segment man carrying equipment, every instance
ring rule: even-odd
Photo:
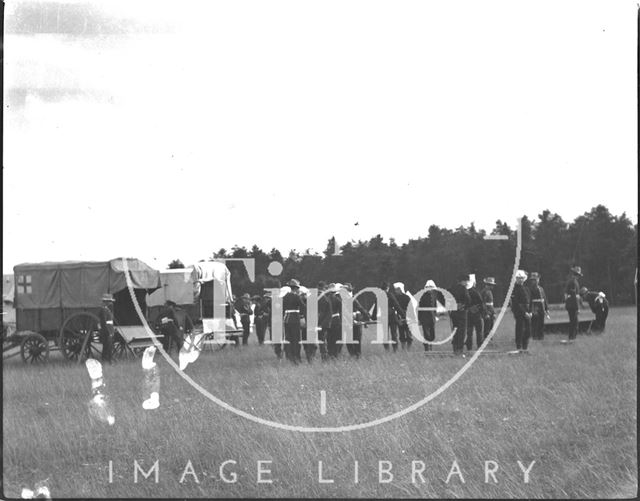
[[[165,351],[169,354],[173,340],[179,351],[183,344],[184,335],[190,333],[193,329],[193,324],[191,319],[188,314],[173,301],[167,299],[160,313],[156,324],[163,336],[162,344]]]
[[[604,331],[606,322],[608,316],[609,308],[608,300],[603,292],[590,291],[585,287],[580,288],[580,295],[582,299],[587,301],[592,311],[596,317],[592,325],[592,331],[596,332],[600,332]]]
[[[532,272],[530,276],[529,291],[531,299],[531,310],[532,316],[531,321],[532,339],[537,340],[542,340],[544,337],[544,329],[545,317],[549,318],[548,306],[545,291],[539,284],[540,275],[536,272]]]

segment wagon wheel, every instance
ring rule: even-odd
[[[32,333],[23,338],[21,345],[21,356],[24,362],[35,363],[45,362],[48,359],[50,348],[48,340],[40,334],[36,333]]]
[[[102,346],[99,328],[99,318],[92,313],[82,312],[73,315],[66,319],[60,330],[59,339],[59,343],[60,349],[66,359],[81,362],[87,358],[101,358],[102,350]]]
[[[114,359],[127,359],[135,357],[136,354],[126,342],[119,332],[117,330],[114,336],[113,349],[112,354]]]

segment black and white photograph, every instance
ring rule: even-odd
[[[4,0],[3,5],[3,116],[2,499],[416,498],[537,499],[630,499],[638,497],[637,393],[638,189],[638,2],[625,0],[433,0]]]

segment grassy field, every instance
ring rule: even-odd
[[[202,397],[161,359],[161,407],[153,412],[142,410],[142,372],[139,361],[118,362],[104,370],[117,421],[112,428],[91,422],[86,407],[91,385],[84,368],[53,359],[46,366],[23,366],[18,359],[3,363],[3,488],[5,497],[18,497],[22,486],[46,479],[54,497],[530,497],[631,497],[637,495],[636,408],[637,331],[636,308],[613,308],[605,335],[581,335],[571,347],[559,343],[564,336],[548,336],[543,342],[532,342],[531,356],[482,355],[464,376],[434,400],[406,416],[372,428],[352,432],[306,434],[268,428],[232,414]],[[425,357],[421,346],[414,343],[412,350],[387,353],[379,346],[364,344],[362,359],[352,362],[344,351],[338,362],[295,365],[276,360],[270,347],[257,345],[205,354],[185,371],[215,395],[241,409],[262,417],[301,426],[336,426],[364,422],[387,415],[423,398],[450,378],[468,360],[449,357]],[[496,335],[492,349],[513,349],[513,322],[509,313]],[[158,484],[152,476],[134,483],[134,459],[147,470],[158,460]],[[390,461],[394,478],[390,483],[379,483],[378,461]],[[484,461],[497,462],[496,482],[485,483]],[[274,483],[257,483],[260,460],[273,462],[264,466]],[[224,483],[219,474],[220,465],[229,459],[237,462],[224,467],[228,478],[237,473],[237,483]],[[178,482],[190,460],[198,479],[188,474],[183,483]],[[320,391],[327,392],[326,415],[320,415]],[[535,461],[525,484],[518,460],[526,467]],[[456,460],[465,482],[457,474],[445,481]],[[318,462],[323,462],[323,477],[334,483],[319,483]],[[412,482],[412,464],[425,471]],[[359,480],[354,484],[354,464],[357,460]],[[113,482],[109,482],[110,459]]]

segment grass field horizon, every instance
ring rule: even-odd
[[[244,419],[208,401],[156,355],[161,374],[160,409],[144,412],[140,360],[118,362],[103,371],[117,421],[112,428],[89,421],[86,404],[90,397],[90,382],[84,367],[61,361],[58,355],[42,366],[26,366],[14,359],[3,362],[3,490],[6,497],[19,497],[21,488],[47,478],[53,497],[522,497],[592,497],[629,498],[637,496],[636,408],[637,404],[637,320],[635,307],[612,308],[606,334],[580,336],[572,346],[561,345],[562,335],[548,335],[543,342],[531,342],[531,356],[481,355],[472,367],[444,393],[410,414],[369,429],[339,433],[302,433],[274,429]],[[383,417],[418,401],[449,380],[469,359],[424,355],[422,346],[414,341],[411,351],[385,352],[381,346],[369,344],[374,332],[367,330],[361,360],[351,361],[344,349],[339,361],[296,365],[276,360],[271,347],[252,345],[204,354],[184,371],[213,394],[240,409],[264,418],[298,426],[342,426]],[[508,312],[489,349],[513,349],[513,319]],[[141,477],[134,483],[134,460],[147,470],[158,460],[159,482]],[[257,483],[258,461],[269,461],[272,483]],[[498,463],[497,483],[485,483],[485,460]],[[379,461],[392,465],[393,482],[379,483]],[[224,466],[227,475],[237,474],[237,483],[225,483],[219,473],[220,464],[231,459],[237,463]],[[424,482],[412,483],[412,462],[420,462]],[[199,483],[189,474],[179,483],[190,460]],[[455,474],[445,483],[455,460],[465,481]],[[326,391],[326,415],[320,413],[320,391]],[[532,467],[526,484],[518,462]],[[318,462],[323,461],[323,477],[334,483],[319,483]],[[358,463],[358,483],[354,483],[354,462]],[[109,484],[109,460],[112,465],[113,482]],[[439,338],[447,326],[441,321]],[[439,349],[451,351],[448,343]]]

